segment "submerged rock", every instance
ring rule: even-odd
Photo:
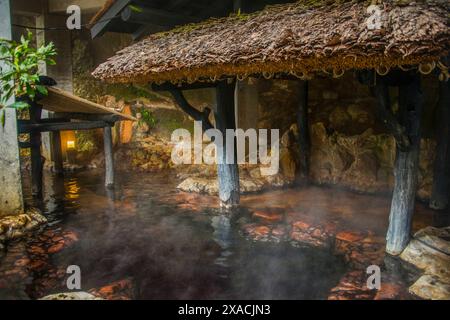
[[[372,290],[367,287],[367,276],[365,272],[366,271],[359,270],[355,271],[351,271],[345,274],[340,280],[337,286],[331,289],[328,300],[352,300],[356,299],[361,300],[370,300],[374,298],[376,291]]]
[[[78,292],[75,292],[59,293],[45,296],[45,297],[38,299],[41,300],[102,300],[104,299],[95,296],[87,292],[83,292],[82,291]]]
[[[304,245],[308,245],[314,247],[327,248],[327,249],[331,248],[334,239],[334,235],[329,233],[321,226],[313,226],[305,222],[301,221],[297,221],[292,224],[290,238],[297,244]]]
[[[100,288],[97,288],[89,290],[90,293],[97,297],[101,297],[102,299],[113,300],[130,300],[135,298],[135,288],[134,283],[132,279],[124,279],[122,280],[116,281]]]

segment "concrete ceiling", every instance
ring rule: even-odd
[[[78,5],[81,9],[83,14],[88,13],[92,13],[98,11],[104,5],[107,0],[48,0],[48,7],[49,13],[59,13],[66,12],[67,7],[71,5]]]
[[[40,15],[46,13],[61,14],[65,14],[68,6],[72,5],[76,5],[80,6],[83,14],[92,14],[98,11],[104,5],[107,0],[32,0],[34,1],[26,0],[11,0],[12,9],[15,14],[31,16],[36,15]]]

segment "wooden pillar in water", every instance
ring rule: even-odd
[[[42,196],[42,191],[43,169],[44,162],[41,153],[41,133],[38,131],[31,131],[30,134],[31,156],[31,171],[32,193],[33,196]],[[40,122],[42,112],[42,108],[39,104],[31,102],[30,105],[30,118],[31,122],[36,123]]]
[[[409,147],[405,149],[397,147],[397,153],[394,170],[395,180],[394,189],[389,220],[389,226],[387,236],[386,250],[389,254],[396,255],[400,254],[406,247],[410,239],[412,217],[414,212],[419,162],[419,158],[421,131],[421,120],[423,105],[423,96],[420,84],[420,75],[415,75],[410,83],[405,84],[401,84],[399,88],[399,123],[403,126],[410,141]]]
[[[50,133],[51,141],[52,139],[51,145],[54,164],[54,172],[59,175],[63,175],[63,160],[61,144],[61,136],[60,131],[58,131]]]
[[[432,192],[430,202],[430,207],[436,210],[444,210],[449,207],[450,187],[450,81],[440,81],[439,86],[438,118],[437,140],[436,157],[434,163],[434,171]]]
[[[108,189],[109,188],[113,187],[114,183],[114,166],[113,151],[112,128],[111,126],[107,126],[103,128],[104,132],[104,145],[105,167],[105,185]]]
[[[226,81],[221,81],[216,88],[216,100],[217,106],[215,112],[215,116],[216,128],[223,134],[223,145],[221,153],[218,147],[218,174],[219,196],[222,206],[227,207],[232,207],[239,204],[240,197],[239,174],[237,162],[236,145],[236,139],[233,134],[233,150],[226,149],[227,140],[226,129],[236,129],[235,118],[235,103],[234,98],[235,86],[235,82],[229,83]],[[230,155],[230,151],[234,152]]]
[[[310,139],[308,121],[308,81],[301,81],[299,88],[299,100],[297,114],[298,138],[300,149],[300,154],[301,178],[307,181],[309,176],[310,145]]]

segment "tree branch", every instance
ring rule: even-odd
[[[195,120],[202,122],[202,127],[203,131],[214,128],[212,124],[210,123],[209,118],[210,113],[211,109],[207,107],[201,112],[189,104],[189,103],[184,96],[181,90],[175,89],[168,90],[169,91],[180,108],[191,117]]]

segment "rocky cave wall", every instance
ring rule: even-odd
[[[347,72],[342,78],[336,79],[323,78],[310,81],[309,90],[309,122],[312,148],[310,178],[314,183],[337,185],[359,192],[389,192],[393,187],[394,182],[393,169],[396,151],[394,138],[387,134],[383,126],[375,117],[375,99],[371,96],[368,88],[356,81],[352,72]],[[297,122],[295,118],[297,106],[298,86],[294,81],[270,80],[259,80],[259,126],[263,128],[279,128],[283,134]],[[426,76],[423,82],[426,99],[423,121],[423,137],[421,145],[418,196],[423,199],[428,199],[431,192],[435,146],[434,131],[435,125],[433,125],[438,93],[436,80]],[[397,108],[397,90],[392,90],[393,110]],[[281,153],[281,168],[287,157]],[[299,148],[293,145],[289,149],[294,150]]]

